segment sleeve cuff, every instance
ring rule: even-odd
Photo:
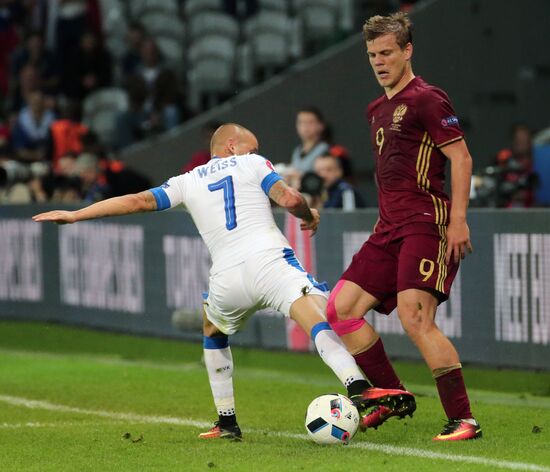
[[[154,197],[156,201],[157,207],[157,211],[161,211],[167,209],[171,207],[171,203],[169,198],[167,194],[164,189],[160,187],[156,187],[151,189],[150,190]]]
[[[437,149],[438,148],[442,148],[447,145],[460,140],[464,139],[464,137],[465,136],[461,135],[454,138],[448,140],[440,144],[436,144]]]
[[[283,179],[280,175],[273,171],[269,174],[262,180],[261,185],[262,189],[266,195],[268,195],[271,188],[274,184]]]

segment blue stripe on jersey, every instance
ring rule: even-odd
[[[310,335],[312,340],[315,342],[315,339],[319,332],[325,330],[331,330],[331,328],[328,322],[320,322],[315,325],[312,327]]]
[[[306,273],[308,278],[314,287],[324,292],[328,292],[330,290],[327,282],[320,283],[312,276],[305,271],[296,257],[293,250],[290,248],[283,248],[283,255],[288,264],[294,267],[302,272]]]
[[[171,204],[168,195],[162,187],[156,187],[149,190],[153,195],[156,201],[157,207],[157,211],[161,211],[170,208]]]
[[[268,195],[271,188],[274,184],[280,180],[282,180],[282,177],[274,171],[269,174],[262,180],[261,185],[262,189],[266,195]]]
[[[204,349],[223,349],[228,347],[228,338],[227,334],[222,336],[214,336],[216,337],[203,336],[203,345]]]

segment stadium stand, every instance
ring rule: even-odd
[[[114,143],[116,126],[115,125],[115,120],[117,113],[124,111],[128,108],[128,99],[127,94],[123,89],[117,88],[110,88],[97,91],[86,98],[83,105],[84,115],[84,122],[101,137],[103,142],[108,145]]]

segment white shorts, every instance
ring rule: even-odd
[[[328,299],[329,292],[327,284],[320,284],[303,269],[290,248],[281,248],[264,251],[260,253],[251,255],[249,259],[239,265],[210,276],[209,287],[209,292],[204,304],[205,311],[208,319],[223,333],[229,335],[238,331],[252,314],[261,309],[270,307],[289,317],[291,306],[297,299],[306,294],[320,295]]]

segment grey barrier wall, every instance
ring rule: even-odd
[[[33,223],[30,216],[46,208],[29,206],[6,206],[0,208],[0,318],[7,319],[54,321],[120,331],[200,340],[201,293],[207,290],[210,259],[188,213],[182,210],[59,226]],[[475,252],[462,264],[449,301],[438,308],[438,323],[456,345],[464,361],[488,365],[550,369],[550,210],[513,211],[472,210],[469,218]],[[353,255],[367,237],[376,219],[376,212],[368,210],[354,213],[323,212],[321,228],[315,239],[317,278],[334,284]],[[234,344],[283,349],[287,348],[287,328],[285,319],[277,313],[266,311],[252,317],[246,328],[232,338]],[[381,333],[391,356],[416,359],[420,356],[403,333],[396,313],[387,316],[371,313],[366,316]],[[283,224],[283,214],[276,214],[277,224]]]

